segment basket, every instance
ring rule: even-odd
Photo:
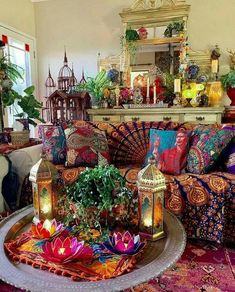
[[[23,145],[29,142],[29,136],[30,132],[29,130],[26,130],[22,131],[12,131],[11,134],[11,141],[13,145]]]

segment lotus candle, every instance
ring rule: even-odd
[[[123,234],[119,232],[118,232],[109,237],[109,241],[102,244],[107,248],[107,249],[113,253],[117,254],[130,255],[134,255],[138,253],[145,246],[145,242],[140,242],[140,238],[139,235],[131,235],[128,230]]]
[[[58,223],[55,219],[51,220],[46,219],[44,222],[41,221],[36,218],[33,219],[33,224],[31,228],[33,236],[34,237],[38,239],[48,239],[56,235],[64,229],[64,225],[60,223]]]
[[[92,256],[92,251],[90,247],[84,247],[84,241],[78,241],[76,237],[69,237],[65,238],[61,237],[56,237],[52,242],[48,242],[48,241],[43,245],[42,250],[43,248],[43,253],[41,253],[41,255],[45,260],[57,263],[62,264],[75,260],[89,258]]]

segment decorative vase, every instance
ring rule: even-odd
[[[227,90],[227,94],[231,101],[230,107],[231,106],[235,106],[235,88],[230,88]]]

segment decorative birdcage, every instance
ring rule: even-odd
[[[46,158],[45,154],[42,154],[42,158],[33,166],[30,172],[29,180],[32,182],[33,198],[34,213],[36,217],[40,220],[50,219],[56,218],[57,212],[56,208],[57,204],[56,185],[56,180],[58,172],[55,166],[50,162]]]
[[[66,52],[65,50],[64,60],[64,64],[62,68],[60,69],[58,77],[58,88],[59,90],[68,91],[71,83],[71,78],[73,74],[72,69],[68,66],[68,62]]]
[[[141,235],[146,238],[152,240],[157,240],[164,237],[163,222],[164,193],[165,188],[166,190],[165,179],[163,175],[156,166],[154,158],[149,158],[149,164],[138,173],[138,179],[137,184],[138,188],[139,208],[139,230]]]
[[[55,91],[56,85],[53,78],[52,78],[50,70],[50,66],[49,68],[48,72],[48,76],[45,83],[46,91],[46,96],[44,97],[48,97]]]

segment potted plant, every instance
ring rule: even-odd
[[[92,168],[87,169],[81,173],[78,179],[75,183],[71,184],[66,187],[66,196],[62,199],[62,203],[67,213],[67,216],[65,216],[66,224],[70,224],[76,221],[77,228],[88,235],[95,229],[99,231],[100,234],[110,226],[110,222],[107,221],[112,217],[115,221],[118,216],[120,221],[123,218],[127,219],[130,214],[130,207],[133,202],[132,192],[125,186],[125,180],[120,173],[118,169],[111,165],[104,166],[98,166],[92,169]],[[122,210],[122,212],[117,215],[117,209]]]
[[[121,48],[123,52],[124,48],[129,54],[131,59],[131,62],[134,62],[134,60],[136,53],[138,49],[138,45],[136,41],[140,39],[139,35],[137,31],[131,28],[128,28],[125,33],[126,34],[121,37]]]
[[[228,97],[230,98],[232,102],[230,106],[235,106],[235,70],[233,70],[228,73],[222,76],[221,77],[220,79],[223,87],[227,92]]]
[[[175,21],[169,24],[168,25],[164,33],[164,36],[167,37],[179,36],[182,32],[183,34],[184,28],[184,21]]]
[[[110,88],[110,79],[108,78],[106,70],[102,69],[97,75],[94,79],[93,77],[88,77],[86,83],[81,83],[76,86],[76,90],[79,91],[86,91],[90,94],[91,98],[92,106],[94,108],[96,108],[100,106],[104,96],[104,91],[106,88]]]

